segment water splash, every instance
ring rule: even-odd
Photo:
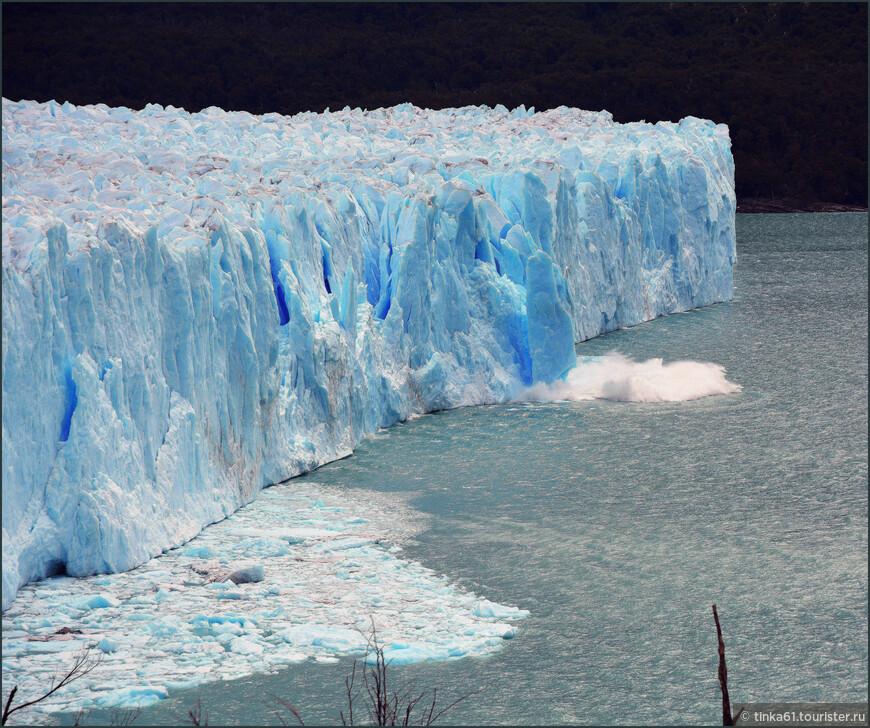
[[[631,402],[670,402],[691,400],[713,395],[741,392],[742,387],[727,380],[725,369],[713,363],[683,360],[665,364],[661,358],[654,358],[641,362],[614,351],[602,356],[578,356],[576,366],[567,373],[565,379],[549,384],[537,383],[520,394],[519,400],[536,401],[580,401],[598,399]]]

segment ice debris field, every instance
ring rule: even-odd
[[[167,696],[170,691],[194,687],[206,681],[235,679],[309,659],[335,662],[340,654],[363,656],[372,622],[386,658],[396,664],[488,654],[517,632],[513,622],[529,612],[492,603],[471,593],[456,591],[445,578],[397,556],[401,543],[423,525],[415,512],[401,501],[376,494],[352,494],[311,483],[290,483],[265,490],[255,501],[223,521],[209,527],[189,543],[127,573],[74,579],[63,577],[23,587],[11,608],[3,614],[3,684],[18,684],[20,696],[36,695],[72,665],[73,656],[86,647],[101,660],[95,670],[32,709],[42,713],[96,708],[146,706]],[[228,574],[240,572],[253,581],[218,581]]]

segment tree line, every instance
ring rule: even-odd
[[[867,205],[867,3],[37,3],[3,3],[3,94],[5,98],[66,101],[141,108],[147,103],[171,104],[193,112],[212,105],[226,109],[289,114],[350,106],[370,109],[407,102],[431,108],[477,104],[551,108],[562,105],[610,111],[618,122],[676,120],[692,114],[730,126],[740,202],[776,199]]]

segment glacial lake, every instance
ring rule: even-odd
[[[440,704],[482,687],[442,718],[442,724],[718,724],[721,719],[715,628],[710,605],[717,603],[724,632],[732,706],[747,702],[867,701],[867,473],[868,231],[865,213],[739,215],[734,301],[656,320],[579,344],[577,354],[595,356],[616,350],[635,359],[695,360],[719,363],[743,392],[684,402],[644,404],[603,401],[514,404],[446,411],[401,424],[362,444],[352,456],[292,481],[379,494],[412,493],[408,502],[425,518],[426,527],[406,544],[401,557],[421,563],[463,589],[531,612],[505,647],[489,656],[393,667],[393,679],[438,688]],[[217,682],[175,693],[144,711],[135,724],[176,724],[199,697],[212,725],[281,724],[269,706],[272,693],[296,705],[306,724],[339,723],[350,657],[331,664],[308,661],[271,674]],[[109,723],[110,711],[92,712],[88,724]]]

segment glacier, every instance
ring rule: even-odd
[[[209,108],[197,113],[151,104],[142,110],[3,100],[2,607],[7,610],[22,585],[54,574],[78,576],[129,570],[184,542],[254,499],[261,489],[350,453],[363,437],[411,416],[445,408],[508,401],[533,386],[564,382],[576,363],[574,344],[607,331],[732,298],[735,245],[734,169],[727,126],[691,117],[678,122],[616,124],[608,112],[471,107],[433,111],[406,104],[387,109],[258,116]]]

